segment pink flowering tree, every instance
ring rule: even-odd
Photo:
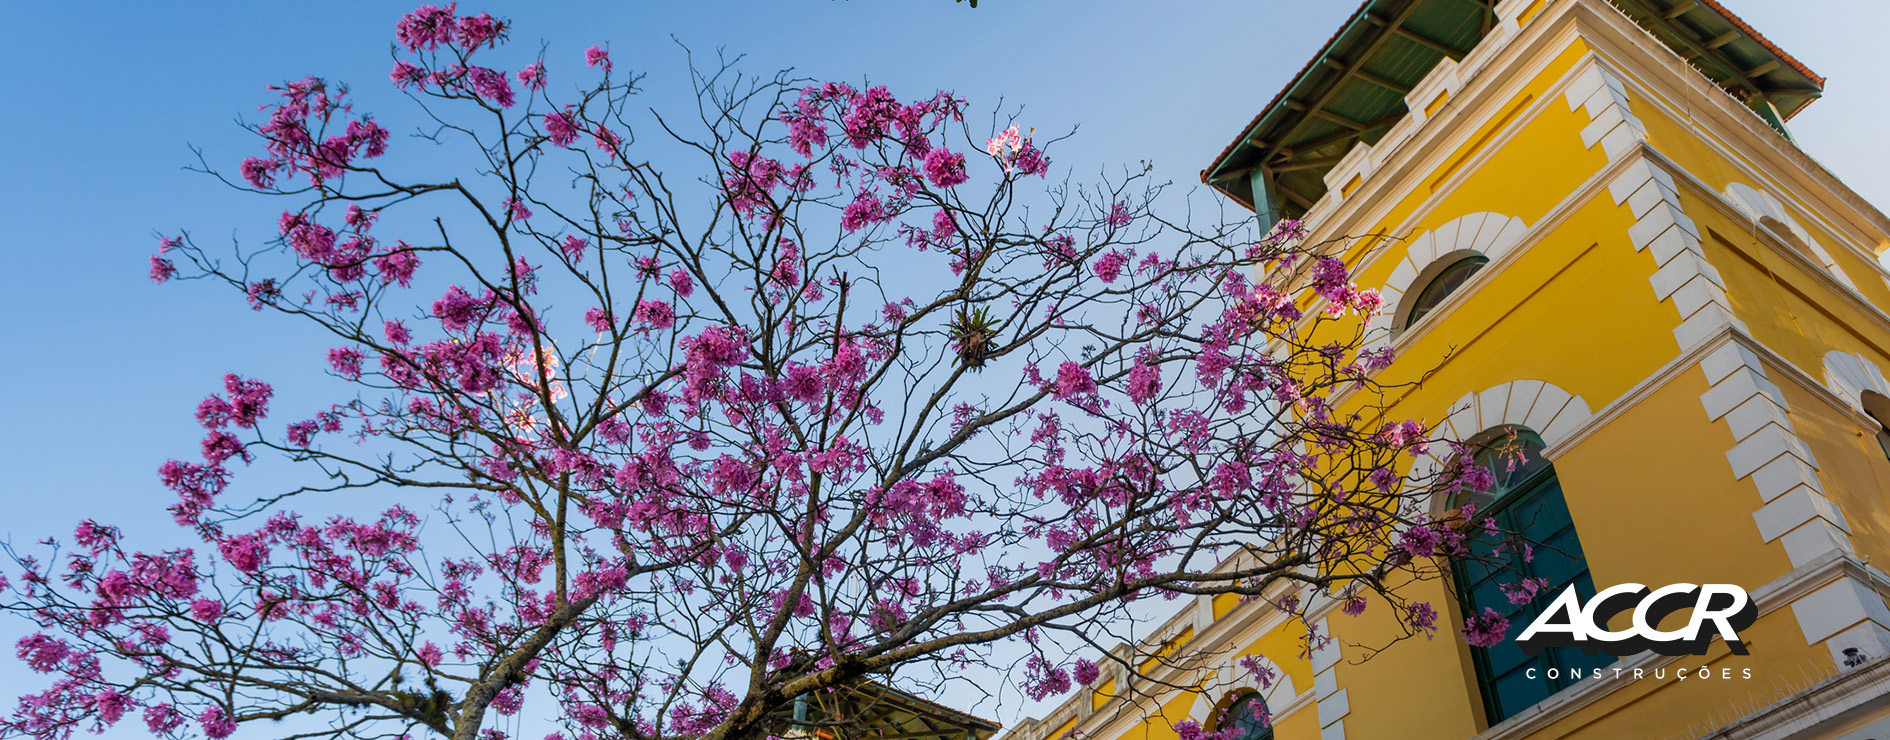
[[[352,109],[345,86],[315,77],[282,84],[254,126],[255,151],[227,180],[284,204],[273,241],[224,252],[183,234],[163,240],[150,277],[229,289],[235,306],[321,330],[328,371],[347,391],[322,408],[282,409],[264,379],[226,376],[195,410],[204,438],[157,471],[179,530],[173,549],[135,552],[109,523],[83,522],[68,542],[13,554],[5,606],[37,623],[17,655],[48,682],[0,725],[0,734],[54,737],[117,726],[222,739],[247,724],[295,718],[300,736],[498,738],[497,717],[536,716],[558,737],[753,739],[782,733],[796,700],[865,679],[900,682],[996,669],[1038,699],[1095,677],[1095,643],[1152,596],[1296,593],[1279,604],[1297,610],[1326,594],[1356,613],[1374,593],[1414,635],[1452,628],[1431,604],[1403,599],[1396,586],[1439,576],[1465,549],[1461,520],[1431,521],[1413,505],[1436,490],[1489,484],[1481,468],[1449,466],[1443,480],[1406,481],[1398,471],[1434,449],[1422,422],[1381,418],[1373,376],[1391,357],[1357,351],[1357,317],[1378,303],[1290,222],[1261,238],[1237,224],[1200,229],[1159,218],[1146,171],[1088,185],[1050,180],[1050,145],[1007,125],[974,131],[963,101],[944,93],[906,100],[881,87],[744,77],[727,67],[694,78],[701,106],[684,119],[635,107],[636,82],[603,50],[541,58],[508,56],[506,21],[427,6],[399,20],[391,83],[413,103],[399,122]],[[267,489],[242,474],[259,455],[285,459],[304,472],[301,485]],[[454,152],[416,165],[386,154],[398,144]]]

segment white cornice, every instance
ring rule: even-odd
[[[1762,172],[1774,172],[1792,179],[1784,189],[1799,201],[1801,211],[1821,216],[1822,208],[1805,208],[1802,204],[1830,200],[1811,196],[1821,189],[1875,230],[1874,238],[1852,224],[1842,229],[1825,222],[1826,230],[1836,235],[1849,230],[1848,248],[1890,236],[1890,218],[1849,188],[1841,180],[1706,77],[1686,64],[1676,53],[1610,5],[1598,0],[1579,0],[1601,6],[1602,11],[1588,9],[1587,16],[1599,22],[1595,26],[1608,32],[1584,35],[1590,45],[1601,48],[1632,79],[1626,80],[1654,93],[1642,99],[1660,108],[1669,118],[1713,136],[1699,137],[1722,157],[1740,166],[1742,173],[1767,183],[1780,184]],[[1868,261],[1876,264],[1874,245],[1864,250]],[[1754,167],[1753,158],[1764,159],[1766,167]],[[1724,141],[1737,138],[1738,147],[1728,147]],[[1658,74],[1644,73],[1659,64]],[[1715,115],[1699,115],[1709,109]],[[1674,101],[1684,101],[1684,108]]]
[[[1877,422],[1852,406],[1821,381],[1748,334],[1734,327],[1725,327],[1719,334],[1680,353],[1628,390],[1598,409],[1588,421],[1571,432],[1564,441],[1544,450],[1544,456],[1554,461],[1598,431],[1606,427],[1679,376],[1698,366],[1701,360],[1728,343],[1737,343],[1747,348],[1765,362],[1768,368],[1778,372],[1834,410],[1837,414],[1864,428],[1870,428]]]
[[[1834,676],[1721,728],[1699,740],[1784,740],[1800,736],[1805,730],[1876,712],[1881,713],[1883,705],[1890,699],[1890,658],[1879,658],[1856,669]]]
[[[1429,317],[1393,339],[1391,346],[1399,357],[1448,317],[1457,307],[1493,281],[1582,206],[1594,198],[1623,171],[1637,161],[1645,161],[1672,175],[1676,182],[1703,203],[1734,219],[1739,211],[1719,192],[1714,190],[1676,164],[1669,157],[1642,142],[1628,156],[1619,157],[1586,180],[1528,229],[1514,249],[1479,271],[1435,308]],[[1814,262],[1767,231],[1754,235],[1768,250],[1794,266],[1838,300],[1868,318],[1876,329],[1890,335],[1890,315]],[[1650,392],[1659,385],[1647,386],[1662,371],[1657,371],[1621,397],[1631,396],[1637,391]],[[1796,367],[1768,348],[1766,352],[1798,375],[1809,378],[1812,371]],[[1334,405],[1343,405],[1356,390],[1349,388],[1333,396]],[[1588,434],[1580,431],[1559,448],[1571,447]],[[1608,415],[1599,411],[1591,424],[1600,424]],[[1395,254],[1395,250],[1380,250],[1372,259]],[[1832,394],[1819,382],[1811,383],[1828,395]],[[1316,302],[1309,314],[1320,308]],[[1887,274],[1879,266],[1877,274]]]
[[[1564,48],[1576,38],[1574,27],[1558,22],[1570,3],[1564,1],[1562,14],[1546,10],[1518,35],[1507,39],[1507,44],[1455,93],[1450,104],[1425,121],[1409,138],[1374,154],[1384,163],[1341,203],[1326,208],[1332,212],[1311,224],[1306,243],[1317,243],[1354,232],[1361,225],[1378,224],[1477,134],[1483,125],[1503,112],[1502,105],[1515,97],[1554,61],[1555,55],[1539,52]],[[1564,81],[1520,112],[1513,123],[1479,150],[1389,234],[1405,234],[1518,131],[1517,123],[1533,118],[1557,95]],[[1527,58],[1529,66],[1515,70]]]
[[[1565,49],[1578,38],[1609,52],[1608,61],[1644,94],[1638,97],[1659,107],[1668,116],[1715,135],[1700,139],[1756,181],[1772,184],[1796,201],[1797,209],[1842,243],[1845,250],[1883,276],[1871,241],[1890,234],[1890,219],[1732,98],[1617,11],[1599,0],[1553,0],[1519,35],[1505,38],[1502,50],[1465,83],[1453,102],[1404,140],[1388,147],[1383,140],[1372,155],[1384,163],[1351,195],[1332,205],[1332,191],[1314,207],[1322,212],[1304,241],[1315,244],[1359,233],[1360,227],[1378,223],[1408,198],[1464,144],[1557,57],[1545,51]],[[1593,50],[1566,75],[1533,101],[1398,224],[1382,233],[1394,240],[1409,233],[1472,174],[1564,90],[1583,65],[1598,61]],[[1830,222],[1819,209],[1803,207],[1819,187],[1876,229],[1874,236],[1856,227]],[[1730,135],[1749,151],[1764,153],[1778,172],[1796,175],[1789,187],[1761,174],[1745,156],[1720,142]],[[1385,249],[1366,255],[1354,269],[1366,270]],[[1644,72],[1655,64],[1680,65],[1656,76]],[[1697,101],[1717,114],[1700,117],[1690,104]],[[1678,109],[1669,101],[1676,97],[1690,102],[1686,110]],[[1650,87],[1650,78],[1667,84]]]

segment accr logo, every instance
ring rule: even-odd
[[[1756,606],[1742,587],[1726,584],[1675,584],[1652,590],[1641,584],[1616,585],[1598,593],[1584,605],[1573,585],[1559,594],[1519,637],[1517,643],[1526,654],[1535,655],[1550,647],[1576,646],[1591,654],[1598,651],[1618,657],[1650,650],[1664,656],[1703,655],[1714,635],[1724,638],[1734,655],[1749,655],[1737,633],[1756,621]],[[1658,629],[1665,618],[1687,607],[1693,610],[1684,628],[1665,631]],[[1618,631],[1608,631],[1607,625],[1616,615],[1632,610],[1630,626]]]

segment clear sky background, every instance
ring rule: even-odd
[[[267,379],[278,387],[277,418],[302,418],[333,388],[321,374],[325,345],[244,307],[237,296],[199,284],[152,285],[145,276],[156,233],[188,228],[204,243],[267,238],[283,203],[232,192],[213,180],[181,170],[199,145],[214,164],[232,170],[255,144],[233,121],[269,99],[265,86],[309,74],[353,82],[361,108],[393,124],[408,110],[386,82],[393,24],[415,2],[105,2],[80,5],[19,1],[0,9],[0,101],[0,243],[12,278],[0,301],[0,503],[0,537],[22,546],[88,517],[130,525],[136,546],[193,545],[162,511],[173,498],[157,484],[155,469],[168,457],[193,457],[200,434],[190,413],[226,371]],[[1024,106],[1024,123],[1052,133],[1080,124],[1080,135],[1056,151],[1057,174],[1096,175],[1103,167],[1153,160],[1161,177],[1194,188],[1198,172],[1290,78],[1356,6],[1355,0],[984,0],[977,9],[945,0],[644,1],[535,3],[467,0],[461,11],[488,11],[514,21],[513,46],[546,43],[554,88],[575,76],[587,45],[609,42],[618,66],[651,72],[651,107],[693,105],[675,94],[683,68],[671,34],[703,53],[719,48],[748,55],[745,69],[764,73],[787,66],[811,77],[888,84],[904,99],[947,88],[986,112],[1001,101]],[[1889,72],[1884,68],[1882,29],[1890,26],[1890,3],[1873,0],[1724,0],[1731,9],[1828,80],[1826,95],[1790,124],[1802,147],[1870,201],[1890,205]],[[0,614],[0,703],[44,685],[10,658],[24,623]],[[1014,705],[977,709],[1008,723],[1024,716]]]

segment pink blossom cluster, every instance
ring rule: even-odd
[[[306,176],[312,187],[321,188],[330,180],[341,177],[359,159],[373,159],[385,153],[390,133],[369,117],[348,118],[347,90],[319,78],[308,77],[271,88],[280,92],[281,101],[264,107],[270,118],[255,129],[266,141],[267,156],[247,158],[240,167],[243,179],[256,189],[268,190],[276,187],[278,177],[283,174]]]
[[[1359,289],[1350,279],[1349,272],[1342,260],[1330,257],[1319,257],[1314,262],[1311,278],[1312,288],[1321,297],[1327,301],[1326,311],[1329,316],[1336,316],[1348,310],[1364,315],[1374,314],[1382,301],[1376,289]]]
[[[987,153],[1001,163],[1006,172],[1014,172],[1022,176],[1034,175],[1047,176],[1049,161],[1035,144],[1030,135],[1020,134],[1016,126],[1014,125],[987,141]]]
[[[853,231],[890,220],[901,212],[927,181],[940,190],[948,190],[969,181],[965,158],[933,140],[944,132],[943,124],[963,121],[963,101],[942,92],[930,98],[902,104],[883,86],[860,90],[839,82],[803,88],[774,118],[787,126],[788,147],[804,159],[813,160],[831,145],[831,127],[839,128],[841,146],[864,152],[869,149],[888,155],[886,166],[870,167],[834,151],[831,165],[852,191],[852,200],[843,208],[842,229]],[[724,181],[725,196],[737,213],[769,215],[756,207],[773,188],[775,172],[798,193],[814,187],[804,165],[785,167],[754,154],[755,165],[737,162],[737,169],[747,169],[749,176],[729,175]]]
[[[485,13],[458,17],[455,3],[446,6],[424,5],[401,18],[396,26],[396,44],[410,53],[434,53],[444,48],[453,60],[444,66],[417,65],[405,59],[397,59],[388,77],[400,89],[420,88],[444,95],[466,95],[485,103],[508,109],[516,103],[516,95],[506,72],[468,64],[474,53],[484,48],[497,48],[507,37],[510,24]],[[516,73],[517,80],[532,90],[541,90],[545,83],[545,71],[542,62],[535,62]]]
[[[1467,551],[1461,525],[1402,515],[1401,497],[1494,484],[1489,470],[1454,463],[1441,481],[1406,480],[1400,471],[1435,445],[1423,421],[1360,419],[1336,404],[1393,363],[1392,353],[1306,339],[1321,322],[1351,320],[1378,307],[1344,262],[1297,245],[1305,227],[1288,222],[1260,240],[1202,244],[1171,238],[1149,199],[1121,183],[1073,192],[1070,208],[1005,210],[1050,164],[1032,134],[1009,127],[968,158],[962,101],[944,93],[908,100],[873,85],[761,83],[778,108],[707,124],[704,203],[690,204],[642,154],[628,100],[635,86],[600,45],[585,52],[595,85],[564,101],[547,92],[542,57],[509,74],[499,62],[506,22],[427,5],[399,20],[393,82],[434,120],[461,122],[458,111],[505,123],[497,150],[577,173],[571,194],[512,174],[493,160],[389,190],[393,167],[358,176],[386,144],[386,130],[349,110],[338,85],[310,79],[282,88],[267,114],[265,154],[244,169],[255,189],[287,188],[286,173],[312,177],[276,224],[277,243],[232,274],[186,239],[165,239],[149,268],[153,280],[206,276],[238,286],[249,306],[313,323],[337,337],[308,352],[349,400],[300,406],[278,440],[262,427],[273,389],[235,375],[197,410],[205,435],[188,456],[159,469],[176,517],[202,544],[153,554],[122,553],[117,529],[87,522],[71,558],[25,568],[18,582],[47,616],[21,658],[54,676],[55,692],[22,705],[36,732],[140,714],[153,732],[224,736],[291,700],[251,685],[213,701],[193,687],[358,681],[362,665],[398,670],[404,683],[376,695],[405,722],[426,720],[427,685],[490,703],[451,722],[515,715],[548,696],[574,738],[635,729],[649,737],[712,732],[757,700],[717,671],[766,667],[765,690],[827,670],[891,672],[879,658],[989,620],[1002,632],[1013,615],[1076,604],[1055,630],[1103,625],[1146,596],[1203,589],[1250,590],[1266,576],[1204,570],[1243,543],[1276,537],[1317,559],[1345,540],[1384,571],[1430,571]],[[1029,695],[1042,699],[1101,679],[1096,662],[1059,657],[1029,629],[1009,632],[1033,650],[1018,676]],[[281,454],[306,474],[285,492],[247,474],[235,496],[231,461]],[[1439,629],[1434,608],[1392,601],[1386,612],[1416,633]],[[388,500],[426,505],[360,518],[306,514]],[[1334,580],[1343,614],[1362,615],[1370,592]],[[990,659],[975,645],[923,654],[954,665]],[[242,667],[240,679],[202,673],[207,649]],[[1241,664],[1264,685],[1274,678],[1260,661]],[[1302,268],[1253,277],[1267,260]],[[697,626],[731,627],[692,645]],[[429,228],[394,239],[418,215]],[[1473,621],[1475,640],[1501,630]],[[1506,586],[1526,598],[1541,584]]]
[[[1508,620],[1492,608],[1485,607],[1481,613],[1466,615],[1465,624],[1460,630],[1466,643],[1472,646],[1488,648],[1496,646],[1506,637],[1510,626]]]

